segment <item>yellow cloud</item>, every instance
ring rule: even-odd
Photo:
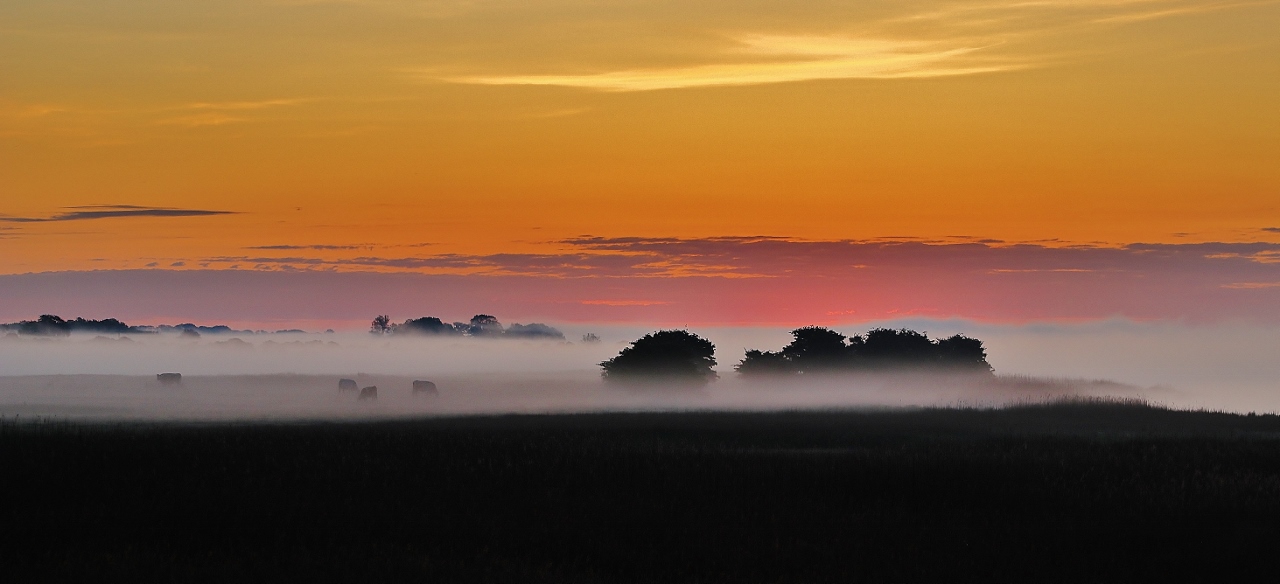
[[[1210,12],[1235,8],[1266,5],[1276,3],[1272,0],[1266,0],[1258,2],[1224,2],[1183,6],[1173,8],[1124,14],[1097,19],[1093,22],[1102,23],[1121,23],[1138,22],[1162,18]]]
[[[184,116],[162,120],[156,123],[167,125],[173,125],[189,127],[214,126],[246,121],[246,118],[229,116],[215,113],[205,113],[189,116]]]
[[[1241,282],[1222,285],[1221,288],[1232,289],[1242,289],[1246,290],[1275,288],[1280,287],[1280,282]]]
[[[205,110],[225,111],[228,110],[253,110],[292,105],[298,104],[309,100],[299,99],[269,99],[271,100],[225,102],[201,102],[184,105],[176,109]]]
[[[1012,63],[958,63],[958,59],[982,47],[937,48],[934,44],[916,41],[809,36],[754,35],[739,39],[740,45],[735,53],[765,57],[756,61],[573,75],[527,75],[458,77],[445,80],[460,83],[495,85],[550,85],[609,91],[642,91],[682,88],[766,84],[829,79],[879,79],[937,77],[1003,71],[1020,67]]]

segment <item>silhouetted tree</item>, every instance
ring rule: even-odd
[[[639,381],[648,379],[657,380],[690,382],[703,384],[717,378],[712,368],[717,364],[714,357],[715,347],[711,342],[695,334],[681,330],[664,330],[648,334],[634,342],[613,358],[601,363],[603,377],[610,381]]]
[[[374,334],[388,334],[391,330],[391,325],[389,315],[379,315],[374,318],[371,324],[370,332]]]
[[[936,347],[926,334],[904,328],[898,330],[883,328],[877,328],[866,333],[863,344],[858,348],[857,353],[867,364],[875,366],[891,366],[907,364],[923,365],[936,361]]]
[[[601,343],[601,338],[593,333],[587,333],[582,336],[582,343]]]
[[[744,374],[752,375],[769,374],[787,374],[796,373],[797,369],[793,362],[780,352],[774,352],[754,350],[747,350],[745,358],[735,366],[735,371]]]
[[[735,368],[738,372],[749,375],[773,373],[810,373],[840,369],[879,368],[898,368],[902,367],[992,372],[982,342],[976,339],[959,335],[936,341],[930,340],[926,334],[912,330],[879,328],[862,335],[846,338],[842,334],[818,326],[809,326],[792,331],[793,341],[779,352],[748,350],[743,360]]]
[[[516,323],[505,330],[503,334],[505,337],[516,338],[541,339],[557,339],[561,340],[565,339],[564,333],[548,325],[541,323],[531,323],[527,325]]]
[[[60,336],[68,336],[71,332],[71,327],[69,323],[57,315],[40,315],[36,321],[22,321],[16,324],[16,328],[19,333],[25,335]]]
[[[483,314],[472,316],[472,318],[468,326],[468,333],[473,336],[496,336],[503,334],[503,327],[494,316]]]
[[[952,368],[991,372],[992,368],[986,359],[987,355],[982,342],[977,339],[958,334],[938,341],[937,346],[940,365]]]
[[[89,332],[115,334],[120,334],[132,332],[136,332],[135,329],[116,319],[112,318],[101,320],[91,320],[78,317],[76,319],[66,322],[72,332]]]
[[[395,334],[441,335],[461,335],[462,331],[457,330],[453,325],[443,322],[439,317],[423,317],[416,319],[410,319],[395,328]]]
[[[826,328],[815,326],[810,326],[792,330],[793,341],[782,350],[781,354],[789,360],[797,371],[809,372],[840,367],[850,363],[850,352],[844,335]]]

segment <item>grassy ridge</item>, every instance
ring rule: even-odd
[[[488,417],[371,423],[89,426],[5,424],[0,430],[5,505],[0,513],[5,571],[26,579],[129,577],[183,581],[235,581],[694,582],[932,581],[965,577],[996,581],[1136,581],[1195,575],[1222,577],[1269,560],[1280,531],[1280,417],[1168,411],[1139,405],[1078,403],[997,410],[924,410],[904,412],[614,414]]]

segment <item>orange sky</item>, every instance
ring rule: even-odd
[[[1279,241],[1280,190],[1280,2],[1129,0],[797,2],[298,0],[162,1],[8,0],[0,12],[0,273],[156,267],[251,267],[235,257],[297,256],[302,245],[308,258],[383,256],[430,258],[450,254],[556,253],[573,249],[560,241],[577,235],[702,238],[731,235],[767,235],[809,240],[964,237],[1102,244]],[[189,217],[188,210],[231,212]]]

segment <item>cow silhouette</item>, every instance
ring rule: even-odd
[[[351,379],[340,379],[338,383],[338,389],[341,391],[356,391],[358,388],[356,381]]]
[[[157,380],[161,385],[172,386],[181,385],[182,377],[180,373],[161,373],[156,375]]]
[[[414,380],[412,384],[412,393],[415,395],[421,394],[434,395],[438,395],[438,391],[436,386],[432,381]]]
[[[358,398],[359,401],[369,400],[374,402],[377,398],[377,386],[369,386],[361,389]]]

